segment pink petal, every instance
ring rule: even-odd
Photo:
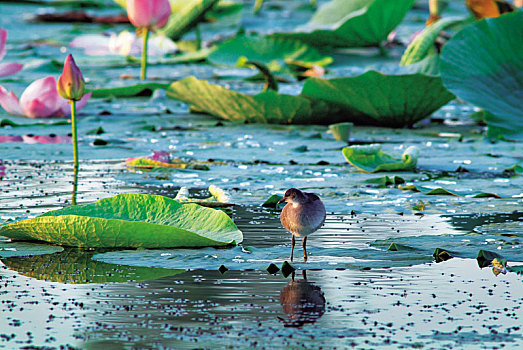
[[[9,135],[0,135],[0,143],[6,143],[19,142],[23,142],[23,138],[21,136],[17,135],[13,136]]]
[[[0,60],[4,57],[6,53],[6,49],[5,47],[7,39],[7,30],[0,28]]]
[[[11,75],[16,73],[22,69],[23,65],[22,64],[12,63],[1,63],[0,66],[0,77],[3,77]]]
[[[32,118],[49,117],[60,108],[60,100],[62,98],[58,95],[55,78],[53,76],[37,80],[30,84],[23,93],[20,99],[20,104],[25,116]]]
[[[86,105],[92,94],[92,92],[90,92],[86,94],[78,101],[77,101],[76,105],[77,111],[81,109]]]
[[[71,41],[69,45],[70,47],[86,49],[97,51],[107,51],[109,43],[109,37],[105,35],[95,34],[88,34],[86,35],[82,35],[75,38]]]
[[[134,26],[139,27],[149,27],[152,21],[151,14],[151,8],[153,5],[151,0],[127,0],[127,7],[128,17],[130,21]]]
[[[6,112],[7,112],[11,114],[22,116],[23,112],[20,106],[19,101],[15,94],[11,91],[8,93],[6,89],[2,86],[0,84],[0,104]]]
[[[169,152],[165,151],[153,151],[153,154],[150,156],[148,158],[155,161],[166,163],[170,163],[171,158],[171,154]]]
[[[71,107],[69,102],[70,101],[61,97],[60,96],[59,107],[52,116],[56,117],[70,117],[71,113]]]
[[[71,106],[68,100],[61,98],[60,104],[60,108],[55,112],[53,116],[58,117],[70,117],[71,115]],[[92,94],[92,92],[88,92],[90,93],[85,94],[80,100],[76,102],[76,108],[77,112],[83,108],[87,103]]]
[[[55,109],[51,110],[45,103],[38,99],[34,99],[24,105],[23,109],[25,117],[34,118],[43,118],[52,117],[56,110]]]
[[[152,13],[152,17],[155,23],[152,25],[157,28],[160,28],[165,26],[171,14],[171,8],[169,0],[153,0]]]
[[[171,13],[171,9],[169,0],[127,0],[127,5],[128,17],[132,24],[137,27],[154,27],[159,28],[165,26]]]
[[[54,135],[24,135],[23,138],[24,143],[31,144],[37,144],[35,143],[44,144],[70,144],[71,142],[71,137],[66,136]]]

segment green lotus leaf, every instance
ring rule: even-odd
[[[211,84],[204,80],[199,80],[194,77],[189,77],[180,81],[172,83],[166,92],[167,96],[187,103],[208,114],[227,120],[235,122],[267,123],[284,124],[330,124],[333,120],[330,116],[333,110],[327,103],[302,96],[296,96],[278,93],[270,90],[251,96],[227,89],[218,85]],[[335,116],[334,120],[338,121],[343,116]]]
[[[92,97],[98,98],[109,97],[124,97],[147,96],[151,96],[154,90],[159,89],[165,89],[170,85],[165,83],[141,83],[136,85],[117,87],[107,88],[103,88],[95,89],[91,90],[92,94]]]
[[[414,169],[416,166],[419,153],[419,149],[417,147],[413,146],[408,147],[403,154],[401,159],[395,158],[381,151],[381,145],[377,144],[361,146],[352,146],[343,148],[342,152],[348,162],[355,167],[364,172],[395,171],[405,171]]]
[[[473,196],[473,198],[500,198],[502,197],[494,193],[485,192],[481,192]]]
[[[284,67],[285,63],[291,63],[306,67],[311,67],[314,65],[325,66],[333,62],[331,57],[321,55],[317,50],[297,40],[258,36],[240,36],[232,39],[219,45],[208,57],[209,61],[215,65],[234,66],[241,60],[242,56],[246,60],[260,62],[264,64],[279,67]]]
[[[406,186],[400,186],[399,188],[403,190],[408,190],[416,192],[421,192],[427,195],[442,195],[457,196],[461,196],[458,194],[441,187],[433,188],[415,185],[408,185]]]
[[[399,72],[405,74],[386,74],[377,71],[371,70],[357,76],[332,79],[328,80],[317,78],[308,79],[305,83],[302,91],[303,95],[324,101],[340,108],[346,115],[345,121],[349,121],[359,124],[366,124],[395,127],[401,127],[410,126],[428,116],[455,97],[443,86],[440,78],[436,76],[431,76],[411,71],[407,68],[398,68]]]
[[[457,96],[463,100],[486,110],[485,118],[489,129],[489,136],[495,137],[504,135],[519,140],[523,139],[523,36],[520,29],[523,25],[523,11],[518,11],[496,18],[488,18],[466,27],[459,32],[444,46],[441,56],[441,75],[444,85]]]
[[[67,246],[96,248],[116,248],[137,247],[150,248],[224,246],[238,243],[243,240],[243,236],[231,219],[224,212],[192,204],[181,204],[173,199],[156,195],[132,194],[128,193],[101,200],[90,204],[73,206],[46,213],[38,217],[9,224],[0,228],[0,235],[16,240],[37,240]]]
[[[185,269],[169,269],[122,265],[113,264],[97,261],[92,259],[94,252],[88,252],[76,249],[67,249],[60,253],[49,254],[27,257],[14,257],[2,258],[1,260],[8,268],[28,277],[55,282],[75,284],[96,283],[104,283],[152,280],[185,272]]]
[[[382,177],[369,179],[364,182],[368,183],[375,184],[379,187],[386,187],[392,185],[400,185],[405,183],[405,179],[399,176],[394,176],[390,177],[388,176],[384,176]]]
[[[394,1],[384,0],[333,0],[320,7],[312,18],[305,26],[299,27],[292,33],[279,33],[274,35],[278,37],[287,37],[297,39],[313,46],[354,47],[378,46],[400,22],[413,5],[414,0],[398,0]]]
[[[433,256],[437,247],[441,251],[445,251],[454,257],[473,259],[478,259],[478,261],[488,261],[487,266],[495,257],[502,261],[502,258],[511,261],[523,261],[523,250],[518,249],[518,242],[511,242],[494,235],[464,234],[466,235],[428,235],[405,237],[399,237],[382,240],[377,240],[371,243],[370,246],[382,249],[383,254],[392,243],[407,245],[413,248],[418,252]],[[498,251],[494,255],[486,249]]]
[[[506,259],[501,255],[495,252],[490,251],[486,250],[479,250],[476,258],[478,263],[478,264],[481,268],[490,266],[493,262],[493,261],[497,259],[498,261],[503,263],[503,261],[505,266],[506,264]]]

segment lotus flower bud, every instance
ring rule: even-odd
[[[57,91],[63,98],[77,101],[81,99],[84,94],[85,88],[85,83],[84,79],[80,70],[76,64],[71,54],[69,54],[66,58],[62,74],[59,78],[57,82]]]
[[[150,28],[161,28],[166,24],[171,13],[171,8],[169,0],[127,0],[127,6],[128,18],[133,25],[139,28],[145,27]]]

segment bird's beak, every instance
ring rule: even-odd
[[[285,196],[281,198],[278,202],[278,204],[280,204],[286,202],[287,198],[287,196],[286,198]]]

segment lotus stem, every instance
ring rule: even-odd
[[[379,42],[378,47],[379,51],[381,56],[384,57],[388,57],[388,53],[386,49],[381,42],[380,44]]]
[[[277,80],[271,72],[269,68],[260,62],[251,60],[249,60],[245,62],[245,64],[250,65],[252,65],[257,68],[264,77],[265,79],[265,85],[263,90],[264,92],[270,90],[272,90],[278,92],[278,84]]]
[[[74,172],[77,173],[79,168],[78,153],[78,143],[77,134],[76,113],[76,101],[74,100],[70,100],[71,108],[71,112],[72,134],[73,150],[74,162]]]
[[[430,12],[429,18],[426,22],[426,26],[428,26],[440,19],[439,7],[438,0],[429,0],[429,14]]]
[[[196,38],[197,50],[200,50],[202,47],[201,31],[199,26],[197,24],[195,30]]]
[[[429,0],[429,9],[430,15],[435,17],[439,17],[439,11],[438,0]]]
[[[141,70],[140,80],[144,80],[146,79],[147,61],[148,41],[149,32],[149,28],[145,27],[144,29],[143,27],[143,47],[142,51]]]

